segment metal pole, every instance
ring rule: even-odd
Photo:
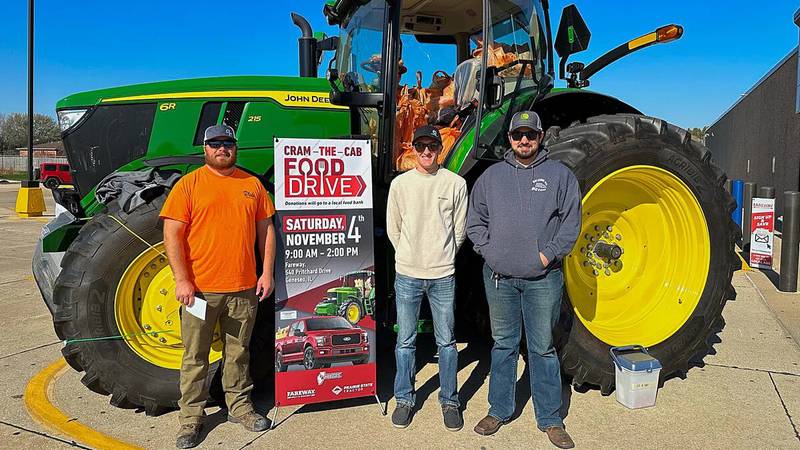
[[[741,228],[742,222],[742,213],[743,191],[743,186],[744,182],[738,179],[733,181],[732,186],[732,195],[736,202],[736,208],[732,214],[732,218],[737,225]]]
[[[742,249],[746,251],[746,247],[749,247],[752,229],[751,225],[752,207],[752,200],[757,190],[757,183],[753,182],[744,182],[743,199],[743,213],[742,228],[743,232],[742,241]]]
[[[34,130],[34,121],[33,92],[34,80],[33,82],[34,72],[33,68],[34,62],[33,58],[34,54],[34,0],[29,0],[28,23],[28,181],[33,183],[33,152]],[[28,186],[32,188],[37,186]]]
[[[775,188],[771,186],[763,186],[758,189],[758,198],[763,198],[774,199],[775,197]]]
[[[800,192],[794,191],[785,191],[784,196],[783,229],[782,232],[780,272],[779,283],[778,289],[783,292],[797,292],[798,260],[800,256]]]

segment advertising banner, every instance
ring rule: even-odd
[[[750,252],[750,266],[752,267],[772,269],[772,255],[774,228],[774,211],[775,199],[761,198],[752,198],[751,227]]]
[[[366,140],[275,139],[275,193],[277,238],[275,308],[275,406],[303,404],[374,395],[376,391],[375,342],[375,289],[370,141]]]

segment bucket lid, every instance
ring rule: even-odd
[[[613,347],[610,351],[611,355],[616,365],[627,370],[640,372],[645,371],[650,372],[650,371],[663,368],[660,363],[656,358],[651,356],[643,346],[637,345],[631,345],[633,346]]]

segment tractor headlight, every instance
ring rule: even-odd
[[[319,337],[315,337],[316,343],[319,346],[323,346],[325,342],[325,338],[323,337],[317,336]]]
[[[89,110],[85,108],[83,109],[66,110],[58,111],[57,114],[59,123],[62,133],[65,132],[76,124],[86,113]]]

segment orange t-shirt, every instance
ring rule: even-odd
[[[266,190],[258,179],[237,168],[230,176],[221,176],[204,166],[181,178],[172,189],[160,213],[160,217],[172,219],[188,224],[186,254],[189,264],[189,271],[196,288],[201,291],[222,293],[240,291],[254,287],[257,281],[254,249],[256,240],[256,222],[271,217],[276,210]]]

